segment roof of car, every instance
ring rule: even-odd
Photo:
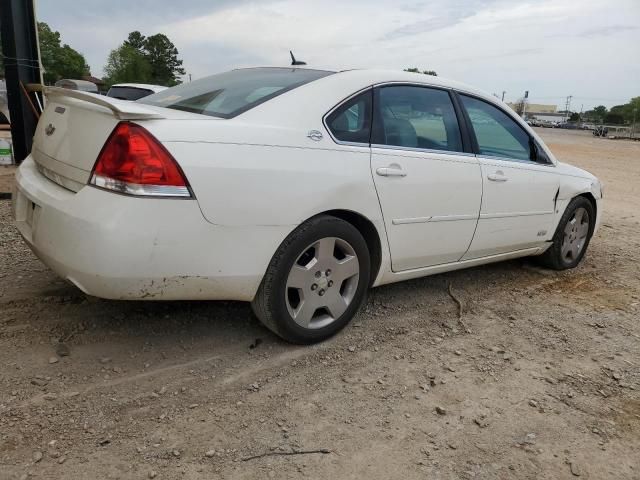
[[[164,90],[168,88],[168,87],[157,85],[150,84],[132,83],[122,83],[118,84],[115,84],[111,87],[123,87],[143,89],[150,90],[156,93]]]
[[[317,70],[329,72],[343,76],[348,76],[355,79],[359,78],[365,83],[373,84],[398,82],[417,83],[445,88],[452,88],[457,90],[474,94],[495,101],[496,99],[488,93],[464,83],[437,76],[399,70],[372,68],[342,67],[319,65],[307,65],[285,66],[274,65],[268,66],[246,67],[249,68],[283,68]]]

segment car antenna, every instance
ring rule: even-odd
[[[290,49],[290,54],[292,62],[291,63],[292,66],[302,65],[306,65],[306,62],[298,60],[294,57],[294,55]]]

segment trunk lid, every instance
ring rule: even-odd
[[[101,150],[109,136],[119,122],[124,120],[139,121],[168,118],[175,119],[193,118],[193,114],[135,103],[89,93],[53,87],[46,89],[48,102],[36,129],[32,151],[32,156],[40,172],[54,182],[77,193],[88,182],[91,171]]]

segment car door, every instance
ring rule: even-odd
[[[371,168],[387,232],[393,271],[401,271],[458,261],[465,254],[472,240],[480,209],[482,184],[479,161],[470,151],[470,147],[462,135],[451,95],[447,90],[421,86],[392,84],[378,87],[374,90],[374,113],[371,146]]]
[[[497,106],[475,97],[460,94],[459,97],[471,126],[471,130],[482,172],[483,192],[479,221],[473,241],[464,259],[476,258],[515,251],[539,245],[553,227],[554,212],[559,186],[559,178],[555,172],[555,166],[546,157],[541,149],[537,148],[532,137],[511,115]]]

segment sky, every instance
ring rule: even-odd
[[[61,33],[62,41],[84,54],[95,77],[101,75],[109,51],[121,44],[131,30],[140,30],[144,35],[167,34],[178,49],[186,70],[194,79],[238,67],[289,64],[289,49],[311,66],[339,68],[376,68],[399,69],[410,67],[433,70],[440,76],[460,81],[500,96],[506,90],[505,101],[517,100],[528,89],[530,102],[564,105],[567,96],[572,95],[571,109],[577,111],[602,104],[608,107],[627,102],[631,97],[640,96],[640,0],[530,0],[314,0],[109,0],[36,0],[37,17]]]

